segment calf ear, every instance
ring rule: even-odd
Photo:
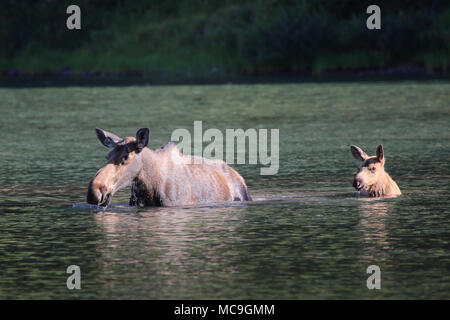
[[[381,145],[379,145],[376,150],[376,155],[379,162],[380,162],[383,166],[385,162],[383,146]]]
[[[351,148],[352,155],[358,160],[363,161],[365,161],[368,157],[366,153],[360,148],[356,146],[353,145],[349,148]]]
[[[117,144],[118,142],[122,140],[123,139],[109,132],[105,131],[101,129],[95,128],[95,131],[98,138],[101,143],[105,146],[109,148],[114,148]]]
[[[136,134],[136,145],[138,150],[140,151],[148,145],[149,139],[149,129],[147,128],[142,128],[138,130]]]

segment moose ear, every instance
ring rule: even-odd
[[[351,148],[352,155],[358,160],[363,161],[365,161],[368,157],[366,153],[360,148],[356,146],[353,145],[349,148]]]
[[[109,148],[114,148],[117,144],[118,142],[122,140],[123,139],[109,132],[105,131],[101,129],[95,128],[95,131],[98,138],[101,143],[105,146]]]
[[[138,150],[140,151],[147,146],[147,145],[149,141],[149,129],[147,128],[142,128],[138,130],[136,134],[136,145]]]
[[[379,145],[376,150],[376,155],[379,162],[380,162],[383,166],[385,162],[383,146],[381,145]]]

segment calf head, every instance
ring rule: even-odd
[[[357,159],[361,161],[361,163],[355,176],[353,182],[353,187],[358,191],[368,190],[372,186],[378,183],[382,179],[384,178],[385,174],[384,166],[385,162],[384,153],[382,145],[379,145],[376,150],[376,156],[369,156],[360,148],[356,146],[352,145],[351,148],[352,155]]]

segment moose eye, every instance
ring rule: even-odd
[[[125,164],[128,160],[129,156],[128,158],[128,155],[126,155],[122,157],[122,159],[121,164]]]

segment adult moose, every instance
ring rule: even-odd
[[[138,130],[135,137],[122,138],[101,129],[95,129],[98,138],[103,145],[112,149],[107,155],[107,164],[97,171],[88,188],[87,199],[88,203],[106,207],[110,202],[112,197],[118,190],[131,186],[131,196],[129,204],[133,206],[167,206],[194,205],[202,203],[225,201],[252,201],[245,182],[240,174],[221,160],[216,160],[203,158],[199,159],[194,156],[183,155],[171,141],[157,151],[146,148],[149,140],[149,128],[143,128]]]
[[[361,161],[361,164],[356,175],[354,176],[353,186],[358,192],[358,194],[374,197],[389,196],[396,196],[402,194],[398,186],[395,182],[384,169],[385,160],[383,146],[379,145],[376,150],[376,156],[369,156],[359,147],[352,145],[351,148],[352,155],[357,159]]]

